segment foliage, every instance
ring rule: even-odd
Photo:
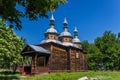
[[[13,1],[9,0],[0,0],[0,17],[3,19],[7,20],[12,24],[10,25],[11,27],[16,26],[16,29],[21,29],[22,26],[21,25],[20,17],[26,17],[30,19],[31,20],[37,20],[38,17],[47,17],[47,13],[48,11],[52,11],[56,8],[58,8],[59,4],[63,4],[67,1],[65,0],[11,0]],[[17,9],[18,6],[23,8],[23,9],[22,11]]]
[[[12,67],[15,71],[18,64],[19,64],[21,59],[22,59],[22,55],[21,57],[20,52],[21,51],[24,45],[23,41],[13,33],[12,29],[8,27],[4,27],[0,25],[0,68],[9,68],[11,65]]]
[[[82,44],[85,49],[88,53],[88,66],[90,70],[104,70],[102,69],[107,70],[120,70],[120,57],[119,59],[120,53],[120,38],[119,40],[120,33],[118,33],[118,37],[116,37],[116,35],[110,31],[105,31],[103,34],[103,36],[99,37],[96,38],[94,42],[95,43],[90,44],[90,43],[87,42],[89,41],[83,41]]]

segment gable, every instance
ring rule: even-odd
[[[22,50],[21,54],[27,54],[25,53],[32,54],[32,53],[35,54],[33,53],[44,54],[50,54],[50,51],[49,51],[44,48],[40,46],[30,45],[26,45],[24,49]]]
[[[21,52],[21,53],[31,51],[35,51],[28,45],[26,45]]]

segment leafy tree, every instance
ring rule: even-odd
[[[86,40],[81,43],[83,50],[84,48],[87,52],[89,47],[89,42]]]
[[[87,53],[88,67],[88,69],[91,70],[95,70],[102,69],[102,65],[100,65],[101,63],[102,55],[98,48],[93,44],[88,43],[88,41],[83,41],[82,44],[83,48],[87,51],[88,55]]]
[[[120,56],[119,58],[120,54],[120,33],[119,31],[118,36],[116,42],[116,44],[114,46],[115,52],[116,54],[114,60],[115,61],[114,64],[115,70],[120,70]]]
[[[0,26],[5,27],[6,25],[5,21],[1,19],[0,20]]]
[[[120,31],[118,34],[118,38],[120,41]]]
[[[12,29],[8,27],[4,27],[0,25],[0,67],[3,68],[10,68],[11,65],[14,72],[15,70],[16,72],[16,69],[22,58],[22,55],[21,57],[20,53],[24,45],[23,41],[13,33]]]
[[[101,69],[108,70],[120,70],[120,57],[119,59],[120,53],[120,34],[119,32],[117,38],[116,35],[110,31],[105,31],[102,36],[96,38],[92,44],[87,41],[83,41],[82,44],[83,48],[87,51],[88,55],[88,68],[92,70],[97,70]]]
[[[112,55],[117,53],[115,53],[116,49],[115,51],[116,36],[113,32],[112,34],[111,31],[105,31],[102,37],[99,37],[95,39],[95,44],[99,49],[104,56],[102,62],[103,60],[104,66],[106,70],[113,69],[113,67],[114,65],[113,66],[114,62],[112,61],[115,56],[116,55]]]
[[[39,16],[40,17],[47,17],[47,13],[48,11],[52,11],[56,8],[58,8],[59,4],[63,4],[66,3],[66,0],[11,0],[13,1],[9,0],[0,0],[0,17],[3,19],[7,20],[12,24],[9,26],[13,27],[15,24],[16,28],[17,29],[21,29],[22,26],[21,25],[20,17],[26,17],[30,19],[31,20],[37,20]],[[16,6],[21,6],[24,10],[21,11],[16,8]]]

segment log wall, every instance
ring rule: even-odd
[[[85,71],[87,69],[87,65],[86,54],[85,54],[79,50],[71,49],[69,50],[70,58],[70,71],[73,71],[71,72],[76,71]]]
[[[74,72],[75,70],[75,72],[78,71],[86,71],[87,69],[87,61],[86,54],[85,54],[81,51],[77,49],[73,48],[66,48],[64,47],[51,44],[47,44],[49,45],[43,45],[44,48],[49,50],[50,52],[51,50],[51,54],[49,58],[48,64],[47,66],[49,67],[49,71],[51,72],[55,72],[68,71]]]
[[[50,70],[58,71],[62,71],[67,70],[67,54],[66,49],[62,49],[62,48],[56,46],[52,46],[52,51],[51,56],[50,60],[51,58],[50,63]]]

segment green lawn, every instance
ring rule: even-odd
[[[120,80],[120,72],[114,71],[113,72],[109,71],[101,72],[103,71],[92,72],[94,71],[91,71],[87,72],[76,72],[66,73],[68,72],[64,73],[54,73],[50,74],[42,75],[33,76],[22,79],[19,80],[76,80],[80,78],[85,76],[90,77],[94,77],[99,79],[100,80]]]
[[[86,76],[90,78],[91,77],[97,78],[99,80],[120,80],[120,72],[115,71],[111,72],[113,71],[104,71],[106,72],[102,71],[104,72],[100,71],[94,72],[95,71],[91,71],[87,72],[74,72],[68,73],[66,72],[62,73],[58,73],[44,74],[34,76],[30,76],[25,78],[21,78],[19,74],[18,73],[16,74],[10,74],[12,73],[5,74],[1,72],[0,73],[0,80],[79,80],[77,79],[85,76]]]

